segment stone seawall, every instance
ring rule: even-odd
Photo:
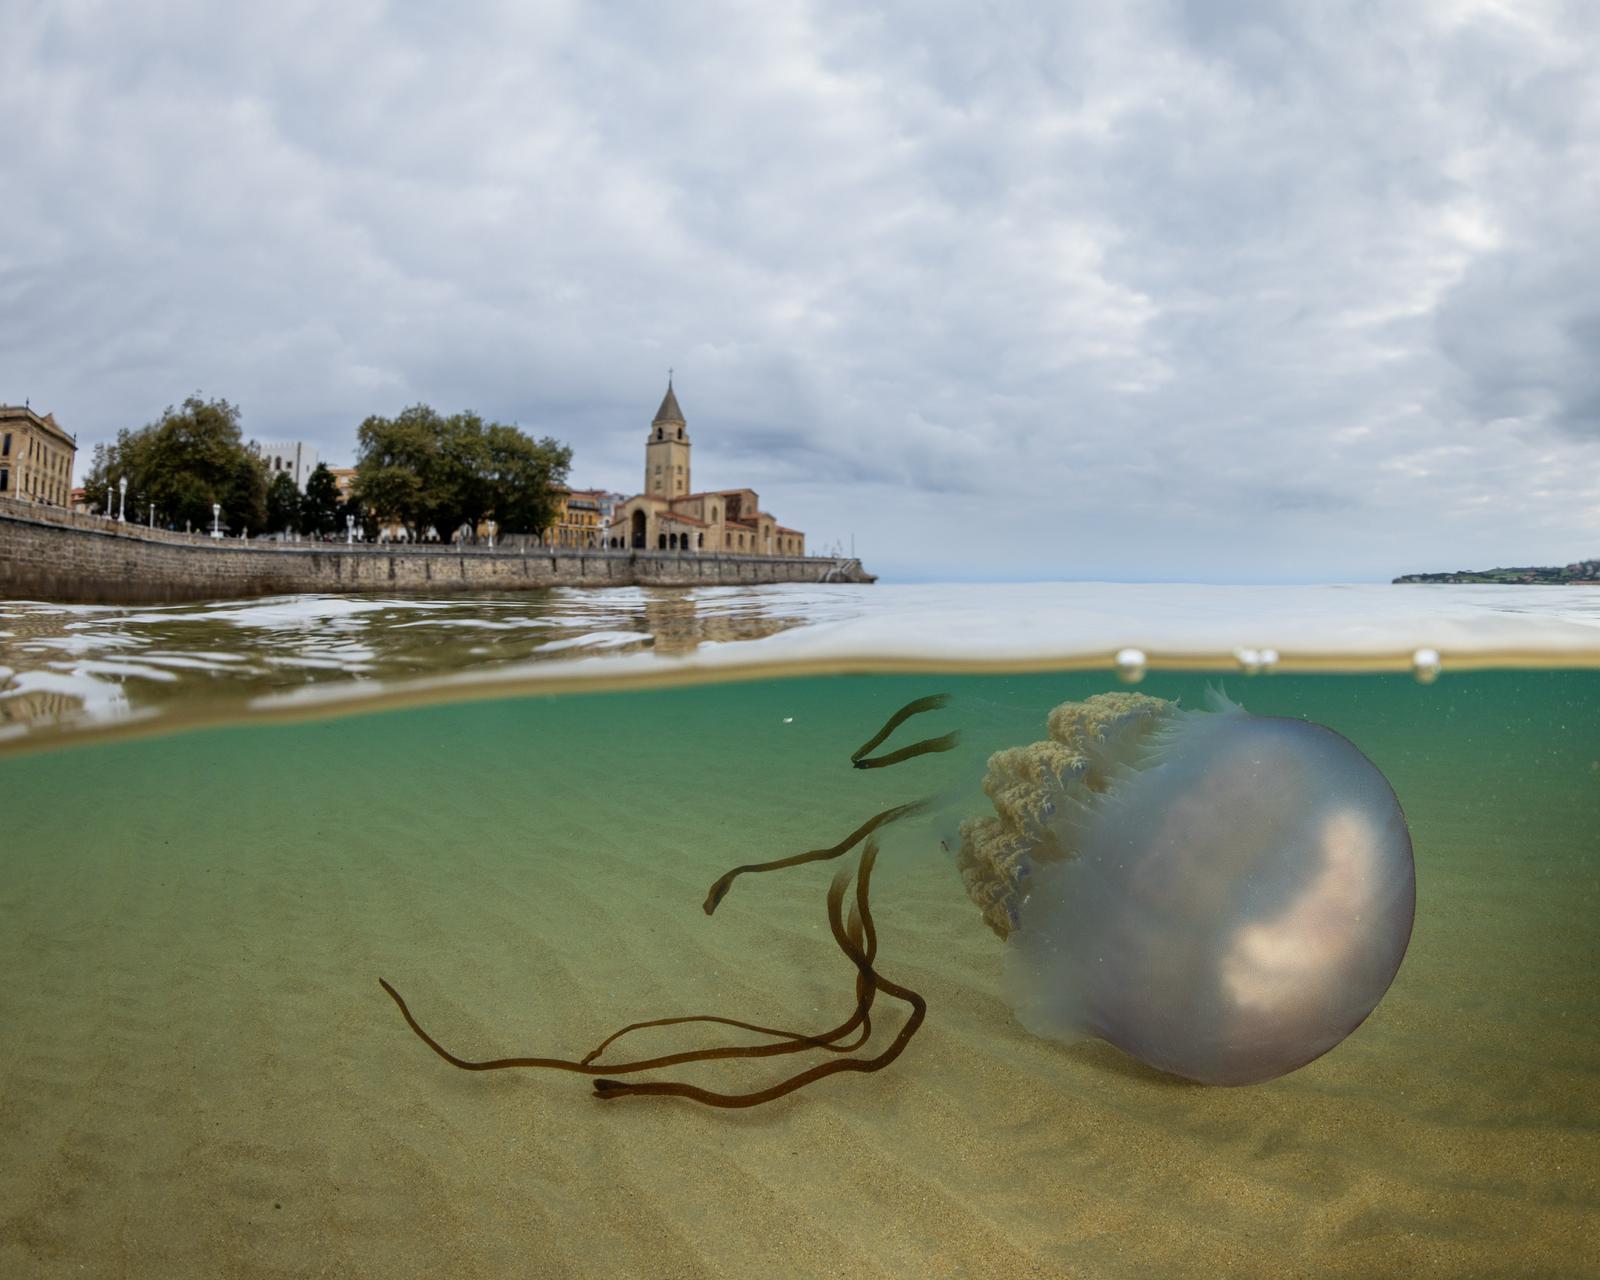
[[[354,592],[422,594],[486,590],[512,591],[557,586],[681,586],[874,581],[850,558],[736,556],[664,551],[582,551],[531,545],[499,549],[322,543],[252,543],[162,531],[0,498],[0,598],[49,600],[62,602],[147,604],[308,592]]]

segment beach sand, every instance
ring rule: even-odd
[[[1418,927],[1397,983],[1366,1025],[1326,1058],[1264,1087],[1209,1089],[1160,1076],[1097,1041],[1067,1047],[1031,1038],[1012,1020],[1000,986],[1001,955],[927,823],[889,828],[873,889],[881,971],[927,997],[928,1021],[899,1061],[875,1075],[836,1075],[766,1107],[724,1112],[673,1099],[596,1100],[576,1074],[455,1071],[413,1037],[376,980],[394,982],[425,1026],[463,1056],[579,1055],[634,1018],[703,1012],[820,1030],[853,1006],[853,974],[826,929],[827,863],[741,879],[712,919],[699,904],[726,868],[833,843],[875,811],[979,773],[989,747],[1039,738],[1048,706],[1107,686],[1081,676],[951,681],[848,678],[462,705],[298,725],[223,729],[0,761],[0,1276],[196,1276],[1579,1276],[1600,1274],[1600,677],[1502,672],[1419,686],[1401,678],[1281,678],[1229,688],[1252,710],[1318,718],[1355,739],[1389,775],[1411,818],[1419,868]],[[901,702],[942,685],[974,699],[978,721],[961,753],[879,771],[850,770],[847,755]],[[708,1064],[657,1075],[755,1090],[789,1073],[800,1058]],[[739,1035],[682,1026],[638,1035],[639,1057]],[[1146,690],[1195,702],[1202,682],[1149,679]],[[887,1044],[903,1014],[880,998],[873,1045]]]

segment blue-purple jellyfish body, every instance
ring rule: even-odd
[[[1355,746],[1332,730],[1305,721],[1255,717],[1219,697],[1208,714],[1138,695],[1108,694],[1051,713],[1051,741],[994,756],[985,785],[998,816],[964,824],[961,863],[969,891],[1006,942],[1005,979],[1017,1017],[1032,1033],[1056,1039],[1099,1036],[1153,1067],[1200,1082],[1235,1085],[1267,1081],[1301,1067],[1340,1043],[1370,1014],[1391,984],[1409,942],[1416,898],[1412,848],[1404,815],[1389,783]]]

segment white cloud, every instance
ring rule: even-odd
[[[1299,7],[1253,4],[902,6],[867,15],[847,4],[661,6],[293,4],[241,10],[173,3],[36,5],[8,15],[0,60],[0,162],[11,179],[0,212],[0,397],[48,408],[90,444],[196,390],[233,399],[262,438],[308,437],[333,459],[349,458],[360,418],[420,400],[483,412],[571,442],[577,481],[632,489],[666,366],[676,366],[702,484],[752,483],[779,517],[821,544],[852,533],[872,565],[893,574],[1255,579],[1382,576],[1423,567],[1568,560],[1600,543],[1600,271],[1589,248],[1600,195],[1600,39],[1580,11],[1525,3]]]

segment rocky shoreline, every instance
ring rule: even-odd
[[[1449,572],[1409,574],[1391,580],[1396,584],[1437,583],[1460,584],[1475,584],[1482,583],[1523,585],[1530,584],[1568,585],[1575,584],[1600,585],[1600,559],[1589,559],[1558,567],[1520,567],[1498,568],[1480,571],[1460,570]]]

